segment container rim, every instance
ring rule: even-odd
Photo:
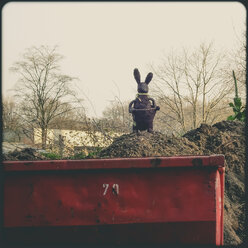
[[[108,158],[94,159],[72,160],[47,160],[25,161],[2,161],[3,171],[7,172],[22,171],[61,171],[68,170],[66,171],[77,170],[84,170],[107,169],[116,169],[139,168],[154,168],[189,167],[225,167],[225,159],[224,155],[220,154],[205,156],[207,155],[202,155],[190,156],[192,155],[178,156],[164,157],[160,156],[137,158]]]

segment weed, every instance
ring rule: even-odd
[[[234,71],[233,70],[233,75],[235,87],[235,94],[234,101],[233,103],[229,103],[229,106],[233,108],[234,115],[230,115],[227,119],[228,120],[234,120],[245,121],[245,115],[246,107],[244,106],[242,106],[242,102],[240,97],[238,95],[238,91],[237,82]]]
[[[41,153],[42,155],[49,159],[53,160],[57,160],[61,159],[60,155],[53,153]]]

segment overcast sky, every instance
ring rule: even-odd
[[[213,42],[217,48],[230,50],[237,45],[237,38],[244,28],[246,17],[246,11],[244,6],[237,2],[142,2],[53,2],[25,2],[21,3],[11,2],[4,6],[2,10],[2,73],[2,88],[3,96],[11,95],[9,89],[13,89],[18,77],[9,71],[9,67],[20,58],[25,49],[34,46],[48,45],[52,47],[58,44],[58,52],[66,57],[61,64],[63,73],[79,78],[78,87],[78,94],[86,99],[85,104],[88,115],[101,117],[102,111],[116,95],[122,100],[133,100],[136,93],[136,83],[133,77],[133,69],[137,67],[141,71],[141,76],[143,80],[149,71],[149,63],[157,64],[164,53],[168,52],[172,49],[179,50],[183,47],[193,48],[199,46],[201,42]]]

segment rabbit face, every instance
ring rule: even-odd
[[[145,83],[139,83],[138,86],[137,91],[138,89],[138,93],[148,93],[148,91],[149,89],[147,84]]]
[[[134,77],[138,85],[138,93],[148,93],[148,85],[152,79],[153,75],[150,71],[150,74],[149,72],[145,80],[145,82],[141,82],[140,79],[140,74],[137,68],[135,69],[134,70]]]

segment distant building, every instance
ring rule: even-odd
[[[19,134],[18,136],[14,131],[10,130],[3,130],[3,141],[8,142],[20,142],[21,138]]]
[[[47,134],[47,145],[58,145],[62,142],[63,142],[63,146],[68,147],[75,147],[79,146],[92,147],[105,147],[111,144],[114,138],[118,137],[118,136],[122,135],[122,133],[118,133],[108,132],[104,134],[100,132],[91,132],[72,130],[48,129]],[[41,129],[39,128],[35,128],[34,131],[34,143],[36,144],[40,144],[42,143],[41,134]]]

